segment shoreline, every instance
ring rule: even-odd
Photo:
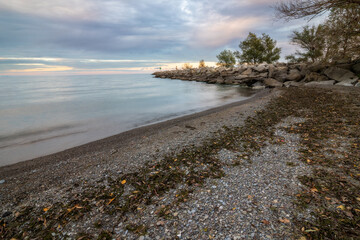
[[[0,166],[0,180],[33,169],[40,167],[44,164],[53,164],[61,162],[71,158],[78,158],[85,154],[90,154],[99,151],[110,150],[117,147],[120,147],[130,141],[138,139],[143,135],[151,135],[157,132],[179,124],[198,118],[209,115],[214,113],[223,111],[230,108],[243,105],[270,94],[272,90],[266,89],[258,92],[248,99],[237,101],[202,111],[189,114],[153,123],[138,127],[101,139],[77,146],[61,151],[47,155],[27,160],[4,166]]]
[[[270,90],[237,105],[218,109],[177,123],[161,125],[153,131],[143,131],[117,145],[109,144],[107,149],[84,153],[80,156],[49,164],[44,164],[35,169],[30,168],[19,174],[14,173],[1,185],[0,192],[1,209],[0,228],[7,237],[20,239],[25,236],[40,238],[51,236],[56,238],[87,239],[111,238],[132,239],[209,239],[246,239],[250,236],[260,239],[321,239],[325,237],[333,239],[337,236],[359,236],[358,220],[360,168],[354,168],[359,156],[359,128],[358,121],[360,88],[323,86],[318,88],[295,88]],[[320,207],[322,211],[309,212]]]

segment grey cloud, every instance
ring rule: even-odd
[[[196,60],[203,58],[214,60],[218,50],[227,47],[237,48],[239,40],[231,39],[223,45],[215,45],[207,48],[193,47],[192,42],[192,37],[200,23],[205,24],[212,20],[218,16],[228,19],[235,19],[242,17],[266,16],[270,20],[273,13],[269,5],[260,0],[254,1],[246,1],[232,0],[228,1],[212,0],[203,1],[185,0],[164,1],[160,0],[117,1],[111,0],[88,0],[85,11],[74,11],[67,17],[57,14],[53,17],[49,14],[41,13],[47,9],[41,9],[37,11],[32,11],[25,6],[9,9],[4,7],[0,12],[0,49],[3,56],[42,56],[76,58],[84,58],[149,59]],[[257,25],[253,32],[266,32],[279,41],[285,42],[289,35],[275,30],[283,25],[274,21]],[[74,16],[78,12],[82,13],[81,17]],[[47,6],[51,7],[52,2],[47,1]],[[61,1],[54,1],[53,4],[61,4]],[[81,8],[81,5],[74,5],[73,8]],[[40,4],[43,0],[35,0]],[[79,0],[80,4],[85,2]],[[219,31],[219,36],[223,35]],[[20,4],[21,0],[17,0]]]

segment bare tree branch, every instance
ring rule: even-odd
[[[310,17],[312,18],[323,14],[328,11],[338,8],[343,8],[355,6],[360,6],[360,0],[286,0],[281,2],[280,2],[275,5],[275,9],[277,10],[277,17],[286,19],[286,20],[303,18],[304,17]]]

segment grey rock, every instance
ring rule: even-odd
[[[264,83],[262,81],[259,81],[255,82],[252,86],[252,87],[263,86],[264,86]]]
[[[252,89],[257,90],[262,90],[266,88],[266,86],[255,86],[253,87],[252,88]]]
[[[271,78],[273,77],[274,69],[275,69],[274,64],[273,66],[272,64],[268,66],[268,77]]]
[[[221,74],[221,76],[225,77],[230,76],[233,74],[231,71],[222,71]]]
[[[264,80],[264,84],[267,86],[272,87],[282,87],[283,85],[283,83],[276,80],[272,78],[268,78]]]
[[[253,70],[260,73],[267,72],[268,68],[267,69],[266,65],[258,65],[260,66],[253,67]]]
[[[360,87],[360,82],[359,82],[355,84],[355,87]]]
[[[6,183],[5,182],[5,180],[0,180],[0,184]]]
[[[224,82],[224,79],[220,76],[216,79],[216,83],[221,84],[225,83]]]
[[[302,85],[303,85],[303,83],[292,81],[287,81],[289,82],[285,82],[284,85],[286,87],[298,87]]]
[[[266,72],[264,72],[257,75],[257,76],[261,78],[267,78],[268,77],[268,73]]]
[[[352,71],[356,74],[360,74],[360,63],[356,63],[358,64],[353,65],[351,69],[352,69]]]
[[[290,70],[290,71],[286,78],[289,81],[300,81],[303,77],[299,71],[300,70],[294,69]]]
[[[308,65],[307,68],[310,72],[315,72],[319,73],[323,72],[323,71],[326,67],[326,65],[322,64],[321,64],[315,63],[317,64]]]
[[[272,78],[277,80],[278,81],[282,82],[286,81],[288,76],[287,72],[288,68],[286,67],[278,67],[276,68],[275,68],[273,73],[271,77]]]
[[[340,82],[343,81],[348,80],[352,80],[357,81],[358,79],[358,77],[352,72],[348,70],[336,67],[331,67],[326,70],[325,70],[324,74],[329,77],[329,78]]]
[[[304,82],[311,82],[315,81],[317,82],[330,80],[325,76],[316,72],[311,72],[307,74],[306,75],[304,79]]]
[[[228,76],[230,77],[226,77],[225,80],[225,84],[231,84],[236,80],[234,76]]]
[[[237,73],[241,74],[242,73],[247,69],[247,67],[242,65],[234,69],[234,74]]]
[[[324,85],[334,85],[336,81],[334,80],[327,80],[329,81],[314,82],[310,82],[305,84],[305,86],[309,86]]]
[[[350,70],[351,72],[352,68],[352,64],[348,63],[343,63],[341,64],[337,64],[336,67],[348,70]]]
[[[247,78],[250,76],[241,74],[234,77],[236,78],[234,79],[238,80],[242,80]]]
[[[336,85],[348,86],[352,86],[356,84],[357,82],[357,80],[347,79],[349,80],[345,80],[338,83]]]
[[[309,69],[307,64],[299,64],[298,67],[299,70],[301,75],[304,76],[305,76],[311,72]]]
[[[248,76],[252,74],[252,70],[250,67],[248,68],[243,72],[242,71],[242,75],[248,75]]]
[[[354,85],[351,80],[349,81],[350,80],[346,80],[341,82],[335,84],[335,85],[340,86],[352,86],[350,87],[354,86]]]
[[[275,66],[278,67],[287,67],[287,63],[276,63]]]

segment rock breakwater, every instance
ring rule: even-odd
[[[318,84],[325,85],[360,86],[359,75],[360,77],[360,63],[344,64],[335,66],[321,65],[293,64],[278,63],[276,64],[243,65],[233,68],[217,67],[219,68],[208,67],[192,69],[161,71],[152,74],[158,78],[164,78],[203,82],[217,84],[243,85],[257,89],[262,89],[268,87],[284,87],[307,85],[314,85]]]

